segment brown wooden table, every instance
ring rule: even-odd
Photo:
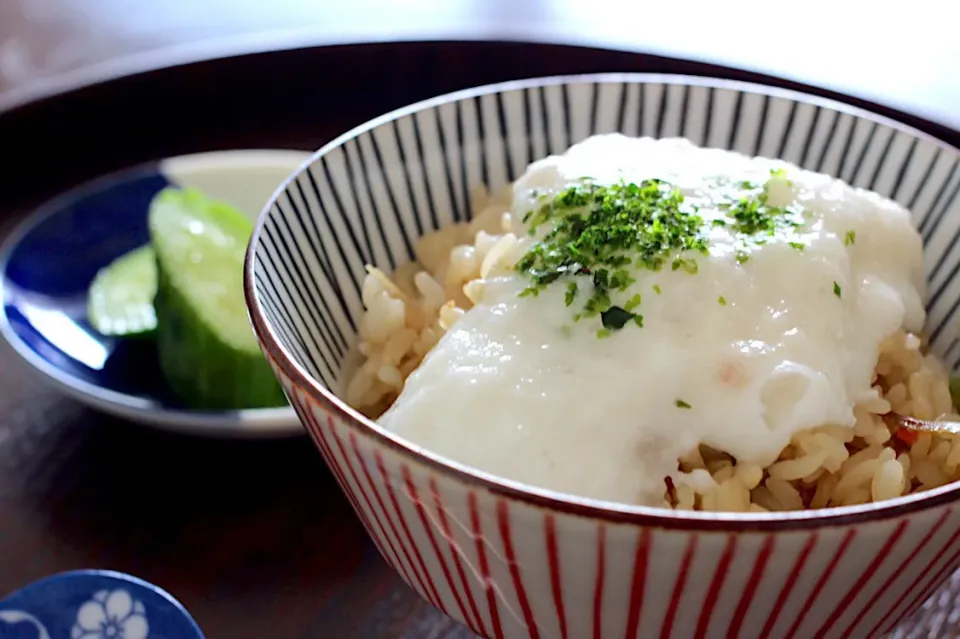
[[[5,0],[0,5],[0,112],[0,224],[0,238],[38,202],[98,174],[167,155],[229,147],[273,146],[312,149],[352,125],[397,106],[454,89],[518,77],[594,71],[669,71],[774,81],[762,75],[649,55],[587,47],[440,40],[498,38],[602,44],[604,33],[576,3],[412,0],[401,13],[391,3],[351,1],[317,14],[318,2],[220,0],[189,5],[183,0],[148,3],[119,0]],[[309,441],[217,442],[166,435],[92,412],[52,391],[2,344],[0,348],[0,594],[52,572],[83,567],[103,567],[132,572],[166,588],[185,603],[210,638],[459,638],[471,635],[418,598],[381,561]],[[839,43],[816,41],[814,59],[836,59],[819,84],[870,98],[878,109],[959,143],[960,135],[942,125],[956,124],[960,95],[941,65],[902,80],[854,90],[878,72],[863,56],[894,64],[874,39],[889,45],[891,33],[875,32]],[[960,581],[956,576],[915,618],[902,625],[894,637],[960,637],[960,608],[953,612]],[[802,62],[789,69],[767,68],[769,60],[737,61],[738,47],[717,48],[717,60],[813,82]],[[955,67],[960,45],[934,41],[913,53],[914,65],[936,54]],[[644,25],[629,16],[608,30],[609,45],[629,49],[623,24]],[[679,46],[654,33],[644,50],[670,54]],[[839,45],[859,47],[855,62],[837,56]],[[224,52],[289,50],[223,59]],[[685,57],[709,58],[699,40]],[[677,19],[679,8],[664,8],[663,20]],[[928,119],[895,113],[887,107],[905,108]],[[209,60],[170,69],[170,61]],[[90,84],[104,74],[119,76],[105,84]],[[603,0],[591,1],[595,13],[604,16]],[[126,71],[151,69],[148,73],[120,78]],[[318,42],[336,46],[289,48]],[[270,32],[245,42],[237,37]]]

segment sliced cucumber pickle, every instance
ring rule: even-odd
[[[151,335],[157,327],[157,319],[154,307],[154,299],[157,289],[157,277],[155,256],[152,248],[148,245],[134,250],[118,258],[97,273],[89,289],[87,310],[89,323],[102,335],[131,338]]]
[[[173,391],[191,408],[219,410],[280,406],[286,403],[283,393],[259,347],[250,325],[244,300],[242,274],[245,251],[252,231],[252,224],[247,217],[226,203],[211,199],[196,190],[167,188],[155,197],[149,213],[149,227],[157,265],[157,292],[155,302],[157,321],[157,342],[161,369]]]

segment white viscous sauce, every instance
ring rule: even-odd
[[[639,270],[629,294],[641,293],[644,328],[629,324],[606,339],[598,339],[599,318],[572,323],[573,308],[564,305],[565,284],[551,285],[537,297],[517,297],[529,281],[517,273],[490,279],[484,300],[460,319],[409,378],[401,396],[379,423],[424,448],[493,475],[568,494],[632,504],[662,505],[665,477],[677,472],[678,458],[700,443],[728,452],[738,460],[770,465],[796,432],[823,424],[853,425],[853,405],[878,397],[871,385],[881,340],[901,328],[918,332],[924,321],[921,241],[902,207],[877,195],[780,162],[698,147],[683,139],[655,140],[606,135],[589,138],[563,154],[533,163],[514,186],[514,220],[532,207],[535,193],[556,193],[587,175],[602,183],[660,178],[677,185],[705,219],[716,216],[717,176],[769,185],[771,205],[799,202],[811,215],[800,235],[807,248],[800,252],[780,236],[749,250],[749,261],[737,264],[733,237],[724,227],[711,230],[709,256],[696,255],[700,272]],[[771,168],[787,168],[786,178],[771,178]],[[855,243],[844,242],[852,230]]]

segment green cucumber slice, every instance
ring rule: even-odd
[[[168,188],[158,194],[152,202],[149,217],[150,235],[157,258],[158,282],[155,306],[158,321],[157,342],[161,369],[172,389],[188,406],[198,409],[223,410],[280,406],[287,403],[281,389],[260,350],[248,319],[243,293],[242,274],[245,251],[252,231],[252,224],[242,213],[225,203],[208,198],[197,190]]]
[[[153,302],[157,289],[156,259],[152,248],[148,245],[134,250],[118,258],[97,273],[89,289],[87,307],[88,320],[94,329],[102,335],[118,337],[144,337],[152,334],[158,324]]]

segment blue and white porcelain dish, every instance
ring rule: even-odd
[[[97,271],[119,256],[148,242],[147,210],[154,195],[169,185],[194,187],[215,198],[226,200],[254,219],[279,184],[309,157],[304,152],[276,150],[236,150],[180,156],[106,176],[62,195],[41,207],[8,237],[0,253],[0,333],[24,360],[72,398],[107,413],[176,432],[224,438],[293,436],[303,432],[291,407],[229,411],[197,411],[184,408],[168,389],[159,372],[155,348],[149,340],[122,340],[104,337],[92,329],[86,319],[86,292]]]
[[[0,600],[0,639],[205,639],[201,629],[183,606],[167,592],[152,584],[132,576],[112,571],[81,570],[56,574],[30,584]]]

